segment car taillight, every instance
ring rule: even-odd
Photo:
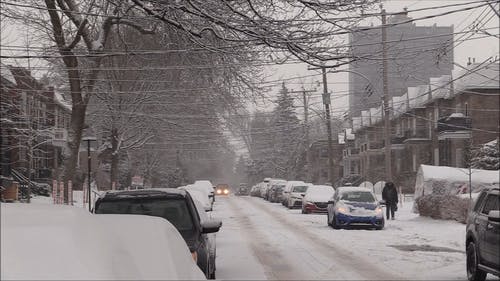
[[[195,251],[191,253],[192,255],[193,260],[196,262],[197,262],[197,252]]]

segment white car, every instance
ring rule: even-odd
[[[197,188],[193,188],[193,186],[191,185],[186,185],[188,186],[182,186],[177,188],[179,189],[183,189],[187,191],[191,196],[192,197],[198,201],[201,206],[203,206],[204,210],[208,212],[213,210],[213,205],[209,197],[208,197],[206,192],[201,190]]]
[[[294,184],[306,184],[302,181],[287,181],[284,188],[282,192],[282,205],[288,207],[288,203],[290,192],[291,189]]]
[[[140,215],[92,215],[86,209],[72,206],[41,204],[0,204],[2,217],[1,224],[1,232],[2,244],[0,248],[2,260],[1,280],[13,280],[118,280],[122,279],[133,280],[203,280],[205,276],[196,264],[185,241],[175,226],[163,218]]]
[[[213,204],[215,200],[215,190],[213,185],[210,181],[206,180],[197,180],[191,185],[187,185],[198,189],[203,190],[206,192],[211,202],[211,204]]]
[[[327,213],[327,208],[328,202],[333,196],[335,192],[334,188],[332,186],[324,185],[313,185],[308,188],[302,200],[302,214],[315,213]]]

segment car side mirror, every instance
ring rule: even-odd
[[[386,205],[386,201],[384,200],[380,200],[379,203],[381,205]]]
[[[301,194],[302,197],[306,196],[304,195],[306,194]]]
[[[326,203],[330,204],[335,204],[335,201],[331,200]]]
[[[202,230],[201,232],[205,234],[208,233],[213,233],[218,232],[220,228],[222,225],[222,221],[221,221],[217,219],[211,219],[201,224]]]
[[[488,220],[492,222],[500,222],[500,211],[496,210],[491,210],[490,212],[489,210],[488,216]]]

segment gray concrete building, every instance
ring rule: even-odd
[[[429,78],[444,75],[450,75],[453,67],[453,26],[417,26],[406,13],[390,16],[387,20],[387,48],[388,70],[388,88],[390,97],[403,95],[410,87],[429,83]],[[361,111],[381,105],[383,89],[382,70],[382,43],[381,28],[377,26],[361,26],[356,31],[351,33],[349,37],[352,55],[357,59],[349,67],[350,71],[360,73],[358,74],[349,73],[349,100],[351,116],[359,116]]]

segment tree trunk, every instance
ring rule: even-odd
[[[81,105],[73,105],[72,109],[71,118],[71,125],[69,135],[69,156],[65,159],[64,164],[64,175],[63,177],[65,186],[69,180],[75,183],[76,168],[78,161],[78,157],[79,151],[85,120],[85,106],[80,104]],[[64,190],[64,201],[67,202],[68,200],[68,196],[67,187]]]

